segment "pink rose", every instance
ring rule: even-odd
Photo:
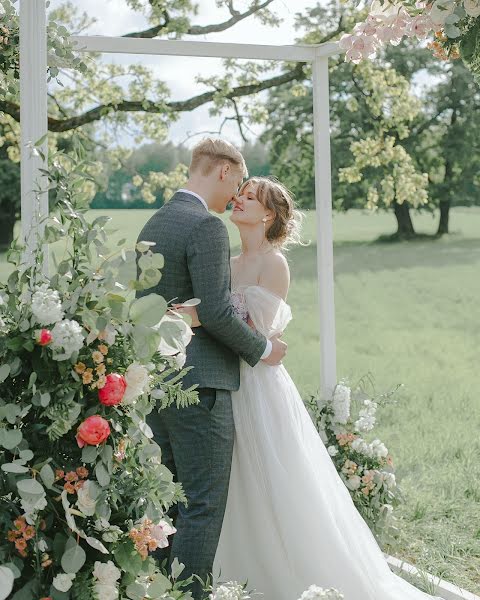
[[[76,438],[79,447],[81,448],[86,445],[98,445],[107,439],[110,434],[110,427],[108,421],[98,415],[93,415],[84,420],[78,428]]]
[[[122,375],[115,373],[106,376],[105,386],[98,390],[99,402],[107,406],[111,406],[119,404],[122,400],[127,386],[125,379]]]
[[[41,329],[36,332],[36,339],[37,343],[41,346],[45,346],[51,343],[52,339],[52,335],[50,331],[47,329]]]

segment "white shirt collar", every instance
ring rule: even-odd
[[[190,190],[185,189],[181,188],[183,189],[179,189],[178,192],[189,194],[197,198],[204,206],[207,211],[209,210],[208,206],[205,200],[198,194]]]

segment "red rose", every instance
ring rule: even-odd
[[[50,331],[46,329],[42,329],[35,332],[37,333],[36,338],[37,343],[42,346],[45,346],[51,343],[52,339],[52,335]]]
[[[119,404],[122,400],[126,389],[126,382],[124,376],[114,373],[106,376],[104,386],[98,390],[99,402],[107,406],[111,406]]]
[[[98,415],[93,415],[84,420],[78,428],[76,438],[79,447],[81,448],[86,445],[98,445],[107,439],[110,434],[110,427],[108,421]]]

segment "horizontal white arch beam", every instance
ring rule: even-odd
[[[337,43],[329,43],[317,45],[288,45],[282,46],[208,42],[199,41],[167,40],[136,38],[97,36],[72,36],[72,40],[77,45],[77,51],[111,53],[161,55],[247,59],[270,60],[301,62],[311,62],[318,56],[328,56],[340,53]]]

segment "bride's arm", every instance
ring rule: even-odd
[[[290,273],[288,263],[282,252],[276,252],[265,254],[259,278],[259,285],[267,289],[271,292],[279,296],[284,300],[286,300],[289,288],[290,280]]]

